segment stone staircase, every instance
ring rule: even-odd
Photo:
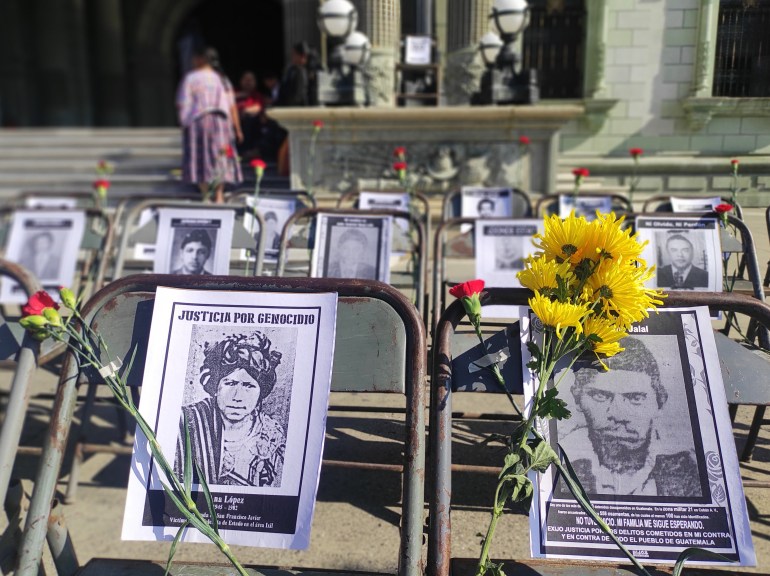
[[[111,177],[110,201],[130,196],[165,196],[196,190],[180,181],[181,155],[181,132],[175,128],[127,128],[107,129],[75,128],[55,129],[43,128],[18,130],[8,129],[0,130],[0,200],[10,199],[23,191],[91,191],[98,160],[106,160],[114,164],[115,170]],[[269,166],[262,183],[262,187],[288,187],[287,179],[276,176],[274,166]],[[243,177],[253,179],[252,170],[246,169]],[[245,186],[251,186],[247,179]]]

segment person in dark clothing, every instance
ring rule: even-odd
[[[308,84],[307,63],[309,48],[303,41],[294,45],[291,56],[291,63],[286,70],[284,77],[282,81],[279,95],[278,106],[291,107],[308,106]]]

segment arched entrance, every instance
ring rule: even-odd
[[[206,0],[193,7],[180,26],[177,35],[177,60],[179,65],[180,54],[186,44],[194,40],[199,40],[219,51],[223,68],[236,87],[241,74],[247,70],[254,71],[259,79],[270,73],[280,78],[284,65],[284,39],[283,8],[280,0]],[[177,66],[181,78],[182,67]]]

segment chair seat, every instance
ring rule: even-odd
[[[77,572],[78,576],[163,576],[165,568],[165,562],[160,561],[125,559],[108,559],[96,558],[91,560]],[[174,562],[169,573],[172,576],[237,576],[237,571],[228,564],[219,563]],[[274,568],[246,568],[250,574],[268,576],[380,576],[379,573],[356,571],[347,571],[325,570],[302,568]]]

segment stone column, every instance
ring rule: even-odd
[[[121,11],[121,0],[100,0],[91,4],[91,36],[94,40],[92,60],[94,64],[93,85],[95,116],[96,124],[102,126],[130,126],[130,118],[128,102],[128,85],[126,75],[126,69],[123,22]]]
[[[485,67],[478,52],[478,44],[481,37],[491,29],[488,17],[491,11],[492,0],[448,0],[447,5],[448,14],[447,33],[447,54],[443,85],[443,90],[447,105],[469,105],[471,94],[479,89],[479,82]]]
[[[372,54],[368,69],[370,77],[370,93],[372,106],[395,106],[395,65],[399,58],[401,34],[401,13],[399,0],[352,0],[358,11],[359,19],[358,30],[366,34],[372,44]]]

